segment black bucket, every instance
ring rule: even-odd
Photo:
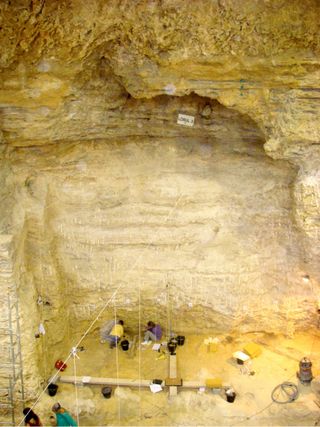
[[[106,386],[102,388],[101,391],[103,395],[106,399],[109,399],[111,397],[112,393],[112,388],[108,386]]]
[[[129,348],[129,341],[127,340],[122,340],[120,344],[123,351],[127,351]]]
[[[51,383],[48,386],[47,391],[49,396],[55,396],[57,392],[58,388],[58,385]]]
[[[232,393],[234,394],[226,394],[227,400],[228,402],[233,403],[236,397],[236,393]]]
[[[177,346],[176,342],[169,341],[168,345],[167,343],[167,347],[168,349],[170,354],[173,355],[175,354],[175,351]]]
[[[185,340],[185,336],[177,336],[177,344],[180,346],[184,345]]]

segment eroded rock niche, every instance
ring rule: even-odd
[[[49,377],[54,362],[81,332],[85,331],[102,307],[107,306],[95,327],[115,314],[125,319],[128,330],[137,333],[142,310],[144,322],[151,318],[177,333],[242,332],[261,330],[269,332],[283,331],[289,334],[314,317],[314,293],[309,284],[304,284],[298,233],[294,223],[292,190],[297,169],[287,162],[268,158],[263,149],[263,135],[251,119],[208,99],[192,95],[184,98],[161,97],[147,101],[128,100],[124,109],[144,136],[95,140],[86,142],[11,149],[6,156],[11,165],[11,184],[15,189],[18,200],[13,212],[17,251],[22,254],[17,274],[21,299],[30,303],[22,306],[25,355],[38,356],[35,365],[26,364],[25,371],[30,383]],[[197,124],[194,129],[179,126],[176,121],[179,110],[196,115]],[[38,340],[33,339],[41,322],[47,333]]]

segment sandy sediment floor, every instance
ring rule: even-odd
[[[296,376],[301,358],[305,356],[311,359],[315,377],[320,370],[320,333],[316,329],[310,333],[298,333],[292,339],[279,335],[269,335],[261,333],[254,333],[238,336],[230,335],[218,336],[210,334],[220,340],[216,351],[210,351],[203,341],[210,336],[187,336],[184,345],[177,348],[177,362],[178,374],[182,379],[203,382],[209,378],[221,378],[224,386],[233,386],[236,392],[236,400],[230,404],[219,391],[207,390],[203,392],[196,390],[178,389],[178,396],[169,398],[167,389],[155,394],[147,388],[114,387],[111,399],[103,398],[100,385],[92,386],[87,385],[75,387],[71,384],[59,384],[58,394],[53,397],[43,394],[35,409],[41,416],[44,423],[48,423],[51,407],[54,402],[58,401],[75,415],[78,407],[80,425],[191,425],[314,425],[320,415],[317,403],[318,397],[314,386],[306,386],[299,383]],[[100,344],[98,333],[94,333],[83,341],[84,350],[78,353],[79,357],[76,361],[76,376],[141,379],[164,379],[168,376],[169,360],[168,356],[164,357],[150,346],[143,346],[138,343],[128,351],[117,349],[109,349],[107,344]],[[284,404],[272,403],[271,393],[275,386],[285,381],[290,381],[298,385],[299,397],[295,402]],[[262,354],[252,360],[248,373],[232,358],[232,354],[252,341],[261,346]],[[62,375],[74,376],[74,364],[70,359],[67,370]]]

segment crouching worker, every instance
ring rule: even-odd
[[[124,327],[123,329],[124,322],[121,320],[119,320],[113,327],[109,335],[105,337],[107,338],[106,339],[110,344],[110,348],[114,348],[117,345],[124,333]]]
[[[156,341],[161,339],[162,337],[162,331],[160,325],[155,323],[151,321],[150,320],[147,324],[146,329],[144,336],[145,343],[146,342],[150,341],[148,340]]]
[[[100,341],[102,344],[106,342],[108,340],[108,336],[109,336],[116,322],[114,319],[112,319],[103,324],[101,328],[100,329]]]
[[[24,420],[26,426],[42,426],[42,424],[38,415],[31,410],[31,408],[27,407],[23,409],[23,413],[25,417]]]
[[[71,416],[59,403],[55,403],[52,408],[52,411],[55,413],[56,417],[56,425],[59,426],[66,426],[68,427],[77,426],[76,422]]]

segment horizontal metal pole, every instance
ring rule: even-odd
[[[113,378],[96,377],[76,376],[78,377],[60,375],[55,381],[56,382],[67,383],[71,384],[84,385],[110,385],[115,386],[138,387],[149,387],[152,382],[152,379],[148,380]],[[194,381],[182,381],[182,388],[193,388],[197,389],[201,387],[205,387],[204,382]],[[84,377],[85,381],[82,381]]]

